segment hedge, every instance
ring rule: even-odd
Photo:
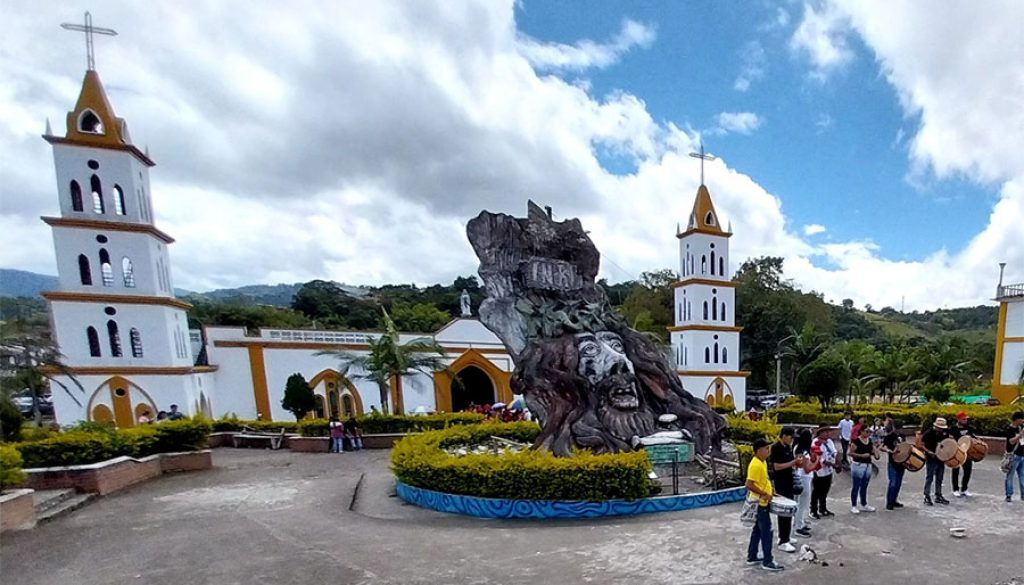
[[[611,499],[635,499],[650,496],[651,485],[648,476],[651,466],[645,451],[597,455],[584,451],[577,452],[571,457],[556,457],[548,452],[530,449],[498,456],[487,454],[471,454],[459,457],[453,456],[442,450],[447,447],[485,442],[491,435],[523,442],[532,442],[539,432],[539,426],[530,422],[459,425],[409,436],[397,442],[392,452],[392,469],[398,479],[408,485],[441,492],[489,498],[599,501]]]
[[[866,404],[853,406],[854,417],[864,416],[869,423],[876,417],[883,417],[885,413],[890,413],[894,418],[901,419],[905,425],[930,426],[934,419],[941,416],[949,420],[955,419],[957,413],[961,411],[967,412],[972,418],[971,426],[976,434],[991,436],[1002,436],[1009,425],[1011,414],[1020,408],[1015,406],[953,405],[946,406],[935,403],[929,403],[921,406],[914,406],[902,404]],[[807,424],[835,426],[843,415],[844,408],[835,408],[823,413],[817,403],[800,402],[785,405],[772,411],[781,424]]]
[[[0,445],[0,490],[2,490],[21,485],[25,479],[25,475],[22,470],[23,464],[23,458],[16,448],[10,445]]]
[[[273,421],[251,420],[240,419],[236,416],[224,417],[212,421],[212,426],[213,432],[235,432],[242,431],[244,427],[263,432],[279,432],[283,429],[287,433],[294,433],[298,431],[299,422],[293,421]]]
[[[743,414],[731,414],[726,417],[727,426],[724,432],[725,438],[734,442],[752,443],[756,438],[763,438],[772,442],[776,440],[781,430],[781,426],[777,424],[776,419],[770,416],[766,416],[757,421],[753,421]]]
[[[205,448],[211,428],[211,423],[200,419],[184,419],[120,430],[115,429],[93,430],[73,430],[40,440],[13,444],[24,460],[24,466],[29,468],[77,465],[95,463],[121,456],[142,457],[158,453],[192,451]]]
[[[449,413],[424,416],[416,416],[396,415],[392,416],[374,415],[356,418],[361,431],[365,434],[404,433],[443,429],[453,425],[465,425],[482,423],[485,419],[484,415],[475,413]],[[325,419],[313,419],[299,422],[298,431],[303,437],[318,437],[329,436],[329,421]]]

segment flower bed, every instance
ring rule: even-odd
[[[549,453],[531,450],[500,455],[472,454],[457,457],[448,454],[444,449],[456,446],[481,444],[493,436],[529,443],[538,435],[539,427],[534,423],[519,422],[506,424],[494,423],[454,426],[407,437],[397,443],[392,452],[392,469],[399,480],[405,485],[441,493],[514,500],[573,500],[577,501],[630,500],[648,497],[651,487],[648,476],[652,467],[645,452],[598,455],[582,451],[571,457],[555,457]]]

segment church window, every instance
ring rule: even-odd
[[[686,314],[686,319],[688,320],[692,319],[692,305],[690,301],[687,301]]]
[[[118,327],[117,323],[113,320],[109,320],[107,323],[107,328],[111,354],[114,357],[122,357],[122,350]]]
[[[714,358],[714,363],[719,363],[719,346],[718,342],[714,342],[714,354],[713,360]]]
[[[122,259],[122,269],[124,286],[130,288],[134,288],[136,285],[133,272],[133,265],[131,261],[127,256]]]
[[[723,257],[719,257],[719,275],[725,276],[724,255]]]
[[[96,241],[99,243],[104,244],[108,242],[108,240],[107,236],[101,234],[96,236]]]
[[[688,348],[684,347],[683,350],[683,361],[684,365],[688,365]]]
[[[115,208],[116,215],[125,215],[125,203],[123,191],[119,185],[115,184],[113,188]]]
[[[79,131],[87,133],[98,134],[103,134],[104,130],[102,122],[100,119],[92,110],[86,109],[81,115],[79,119]]]
[[[712,302],[712,320],[717,320],[718,318],[717,313],[718,315],[717,306],[717,297],[713,297]]]
[[[705,361],[706,364],[711,362],[710,361],[710,349],[709,347],[705,347],[704,357]]]
[[[93,212],[99,214],[103,214],[105,211],[102,195],[102,191],[101,182],[97,175],[92,175],[90,180],[93,202]]]
[[[722,350],[722,363],[728,364],[728,359],[727,348],[723,347]]]
[[[140,332],[135,328],[130,328],[130,340],[133,358],[143,358],[143,350]]]
[[[76,180],[72,180],[70,184],[70,191],[72,207],[73,211],[82,212],[84,208],[81,188],[79,184]]]
[[[701,268],[701,274],[706,276],[707,272],[707,257],[706,255],[702,255]]]
[[[704,301],[703,306],[703,318],[704,320],[708,320],[708,305],[707,301]]]
[[[92,279],[90,263],[86,255],[83,254],[78,256],[78,262],[81,284],[83,285],[90,286],[93,284]]]
[[[712,250],[710,254],[710,266],[711,274],[715,274],[715,266],[716,254],[714,250]]]
[[[99,163],[95,160],[90,160],[86,163],[88,167],[93,170],[97,170],[99,167]]]
[[[724,302],[722,303],[721,304],[721,311],[720,316],[722,321],[726,321],[726,307]]]
[[[713,213],[709,211],[706,215],[705,218],[705,224],[713,226],[715,225],[715,219]]]
[[[91,357],[101,357],[101,352],[99,338],[96,328],[89,326],[86,331],[90,354]]]
[[[103,286],[109,287],[113,285],[113,272],[109,254],[106,249],[101,249],[99,255],[101,266],[101,270]]]
[[[104,313],[109,316],[112,316],[117,314],[117,309],[111,306],[109,306],[104,308]]]

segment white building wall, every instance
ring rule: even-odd
[[[688,278],[723,279],[728,280],[730,276],[728,237],[694,232],[680,238],[680,268],[679,272],[683,280]],[[711,256],[714,252],[714,266],[711,265]]]
[[[149,169],[134,156],[124,151],[64,144],[53,144],[54,160],[61,213],[63,217],[134,223],[152,224],[149,179]],[[99,214],[94,212],[91,182],[93,174],[100,178],[105,213]],[[73,211],[71,193],[71,183],[74,179],[82,189],[83,212]],[[120,186],[124,195],[124,215],[117,214],[114,196],[114,185]],[[89,161],[95,161],[99,165],[97,169],[89,168]]]
[[[107,304],[60,301],[50,301],[51,324],[68,366],[145,366],[180,367],[193,365],[191,351],[187,343],[187,324],[184,311],[173,307],[116,303]],[[112,357],[107,326],[109,319],[117,322],[123,357]],[[90,326],[96,328],[100,343],[101,357],[91,357],[86,330]],[[131,328],[137,328],[141,335],[143,358],[133,357],[130,334]],[[183,355],[179,353],[175,338],[179,330],[184,332],[185,346]],[[115,309],[116,315],[107,315],[105,311],[109,307]]]
[[[701,324],[723,326],[732,326],[735,321],[735,288],[730,286],[716,286],[701,284],[688,284],[674,288],[674,317],[676,325],[693,324]],[[708,303],[708,311],[706,320],[704,316],[704,302]]]
[[[102,294],[122,294],[172,297],[170,289],[161,288],[156,268],[159,261],[169,265],[167,248],[149,234],[86,228],[73,228],[60,226],[52,229],[61,291],[98,293]],[[113,280],[109,285],[105,285],[102,278],[100,254],[105,249],[110,257]],[[80,254],[88,258],[92,284],[86,285],[82,283],[79,261]],[[128,258],[131,263],[131,279],[126,282],[123,258]],[[105,244],[98,241],[105,238]]]
[[[71,425],[88,419],[87,410],[91,400],[93,408],[100,403],[113,408],[109,390],[105,387],[112,375],[78,375],[77,379],[84,389],[84,393],[80,392],[74,382],[65,377],[56,377],[59,381],[68,387],[73,395],[74,399],[57,384],[50,385],[54,404],[56,421],[61,426]],[[171,404],[178,404],[181,411],[189,415],[196,414],[191,410],[195,400],[193,394],[193,375],[133,375],[124,377],[144,392],[156,409],[151,413],[155,416],[159,410],[169,410]],[[133,390],[131,394],[133,414],[136,405],[143,403],[142,395]]]
[[[1007,310],[1005,328],[1005,337],[1024,337],[1024,301],[1007,302]]]

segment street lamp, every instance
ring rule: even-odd
[[[782,345],[787,341],[796,337],[796,334],[792,334],[781,340],[777,344],[777,349],[775,354],[776,364],[776,398],[781,394],[781,357]]]

